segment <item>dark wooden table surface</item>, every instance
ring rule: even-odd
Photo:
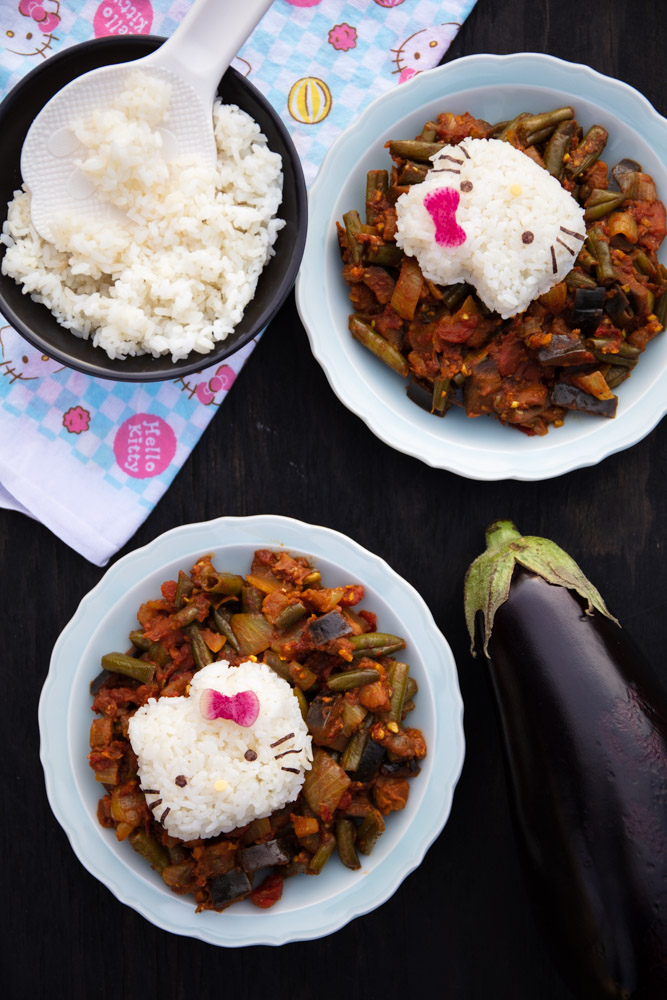
[[[275,995],[301,1000],[364,996],[394,998],[422,994],[467,1000],[572,1000],[555,972],[536,928],[525,894],[509,814],[497,724],[484,669],[469,657],[462,610],[462,579],[470,560],[482,550],[485,525],[499,517],[511,517],[524,533],[549,535],[570,551],[603,591],[610,605],[667,681],[664,652],[667,527],[665,521],[667,420],[636,446],[589,468],[541,483],[471,481],[429,467],[384,445],[336,399],[312,354],[291,298],[268,330],[218,414],[164,498],[126,548],[135,548],[178,524],[232,514],[280,513],[338,529],[377,553],[421,592],[454,650],[465,704],[466,757],[449,821],[422,864],[384,906],[323,940],[275,948],[221,949],[163,932],[121,904],[81,866],[48,806],[38,754],[37,702],[54,641],[83,596],[103,575],[37,523],[15,513],[0,511],[4,619],[1,664],[4,791],[2,797],[3,995],[10,997],[246,999]],[[667,110],[664,69],[667,5],[663,0],[479,0],[446,58],[485,52],[541,51],[586,64],[635,86],[665,115]]]

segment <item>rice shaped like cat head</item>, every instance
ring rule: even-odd
[[[469,138],[456,145],[446,145],[432,157],[433,165],[423,182],[412,186],[396,203],[398,222],[396,241],[406,254],[417,258],[425,278],[441,286],[465,281],[473,285],[484,304],[505,319],[525,310],[531,301],[561,281],[573,267],[586,234],[583,210],[554,176],[524,153],[502,140]]]

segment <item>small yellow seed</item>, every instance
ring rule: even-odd
[[[387,724],[387,728],[393,733],[398,733],[399,729],[398,724],[394,721],[392,721]]]
[[[254,654],[250,654],[248,658],[250,662],[256,663],[257,661],[257,656]]]
[[[515,409],[519,407],[519,402],[515,400],[510,403],[511,408]]]
[[[522,192],[522,188],[520,184],[515,183],[510,186],[510,190],[511,194],[515,196],[519,196]]]
[[[220,779],[215,782],[214,787],[216,791],[220,792],[224,791],[227,787],[227,783],[224,779]]]

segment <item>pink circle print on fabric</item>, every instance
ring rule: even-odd
[[[150,0],[106,0],[99,5],[93,20],[93,26],[95,37],[102,37],[112,35],[137,34],[150,33],[153,19],[153,8]]]
[[[114,452],[117,463],[121,470],[133,477],[142,479],[157,476],[167,468],[173,459],[176,449],[176,439],[173,429],[161,418],[155,414],[140,413],[129,418],[119,427],[114,440]]]

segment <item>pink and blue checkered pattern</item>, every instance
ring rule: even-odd
[[[206,368],[184,380],[140,385],[99,380],[62,368],[29,346],[0,316],[0,506],[18,510],[39,520],[86,558],[102,566],[131,536],[165,492],[221,404],[256,343],[250,343],[220,366]],[[332,142],[370,101],[415,73],[437,65],[476,0],[275,0],[232,64],[261,90],[285,121],[301,157],[307,182],[311,181]],[[64,47],[104,35],[138,33],[170,36],[192,3],[185,0],[0,0],[0,96],[4,96],[26,73]]]

